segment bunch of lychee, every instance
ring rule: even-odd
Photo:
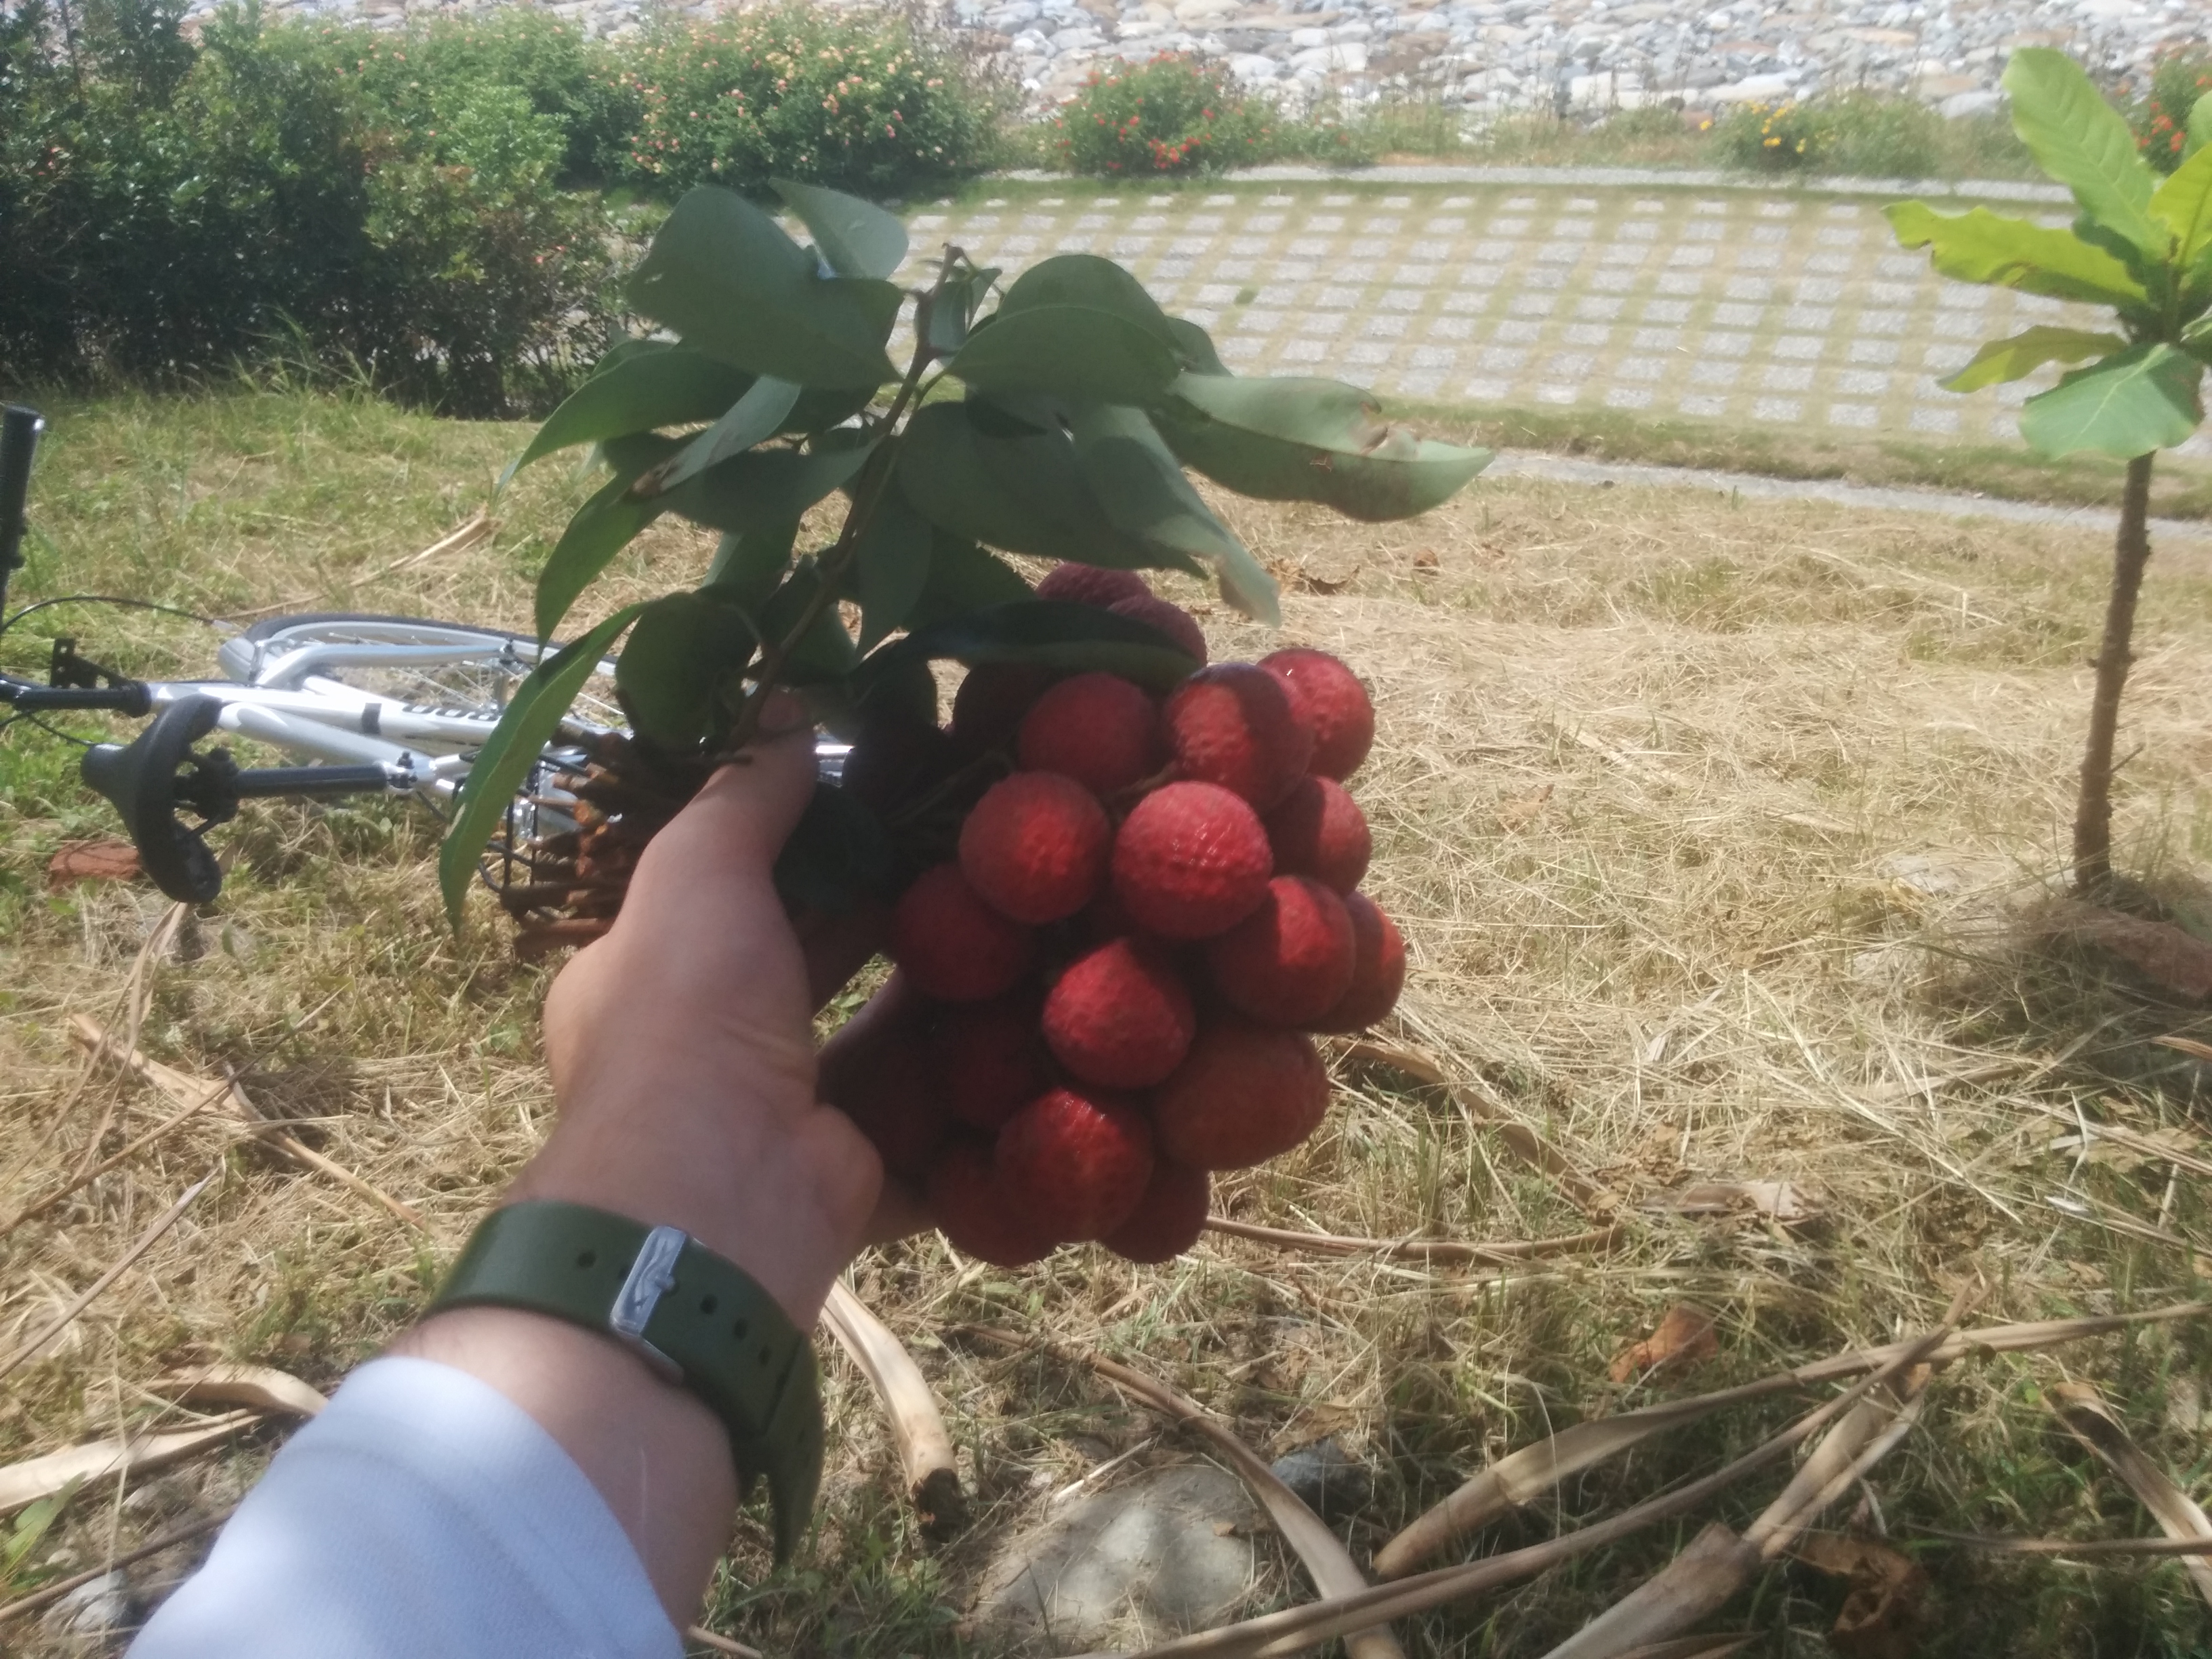
[[[1352,1033],[1384,1017],[1400,994],[1406,958],[1397,928],[1358,888],[1371,854],[1369,826],[1344,784],[1371,746],[1375,713],[1360,680],[1332,654],[1299,648],[1200,669],[1163,698],[1106,672],[1055,678],[1027,665],[980,664],[958,688],[947,744],[958,753],[997,757],[1000,772],[958,823],[956,855],[921,872],[895,907],[889,947],[915,1003],[866,1090],[839,1100],[876,1144],[890,1174],[921,1186],[945,1235],[963,1252],[1007,1267],[1040,1260],[1058,1245],[1094,1240],[1137,1262],[1164,1262],[1194,1243],[1206,1217],[1210,1172],[1251,1166],[1293,1149],[1322,1121],[1330,1086],[1308,1032]],[[1040,598],[1100,605],[1149,623],[1205,661],[1205,641],[1194,621],[1129,574],[1065,564],[1038,585]],[[871,788],[866,742],[855,750],[848,787]]]

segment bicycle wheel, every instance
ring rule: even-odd
[[[223,643],[217,655],[225,677],[240,684],[304,690],[343,688],[419,707],[495,718],[519,683],[540,659],[541,647],[536,638],[465,623],[370,613],[300,613],[262,619]],[[603,664],[580,690],[569,711],[572,720],[597,730],[618,730],[625,724],[614,694],[611,664]]]

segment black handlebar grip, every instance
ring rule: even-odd
[[[24,512],[33,454],[44,422],[36,411],[21,404],[0,405],[0,617],[4,615],[8,577],[24,562],[20,550],[24,527]]]

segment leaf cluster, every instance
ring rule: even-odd
[[[1960,392],[2023,378],[2050,362],[2086,363],[2024,405],[2021,433],[2035,449],[2051,457],[2086,449],[2126,459],[2185,441],[2203,421],[2202,378],[2212,358],[2212,95],[2194,101],[2175,168],[2164,178],[2146,161],[2136,134],[2073,61],[2056,51],[2032,47],[2014,52],[2004,74],[2016,132],[2047,174],[2072,191],[2079,214],[2069,229],[1980,210],[1945,216],[1917,200],[1887,210],[1901,244],[1931,248],[1936,270],[1948,276],[2112,308],[2118,326],[2111,332],[2039,326],[1987,345],[1947,386]]]
[[[622,636],[616,684],[640,750],[696,762],[743,744],[770,686],[802,688],[834,727],[894,708],[935,719],[932,658],[1103,668],[1164,688],[1196,665],[1156,629],[1102,611],[1039,601],[1004,554],[1207,576],[1239,611],[1276,621],[1274,582],[1187,478],[1186,466],[1246,495],[1318,503],[1368,521],[1407,518],[1445,500],[1488,463],[1489,453],[1424,441],[1387,424],[1364,392],[1324,380],[1232,377],[1202,328],[1167,314],[1121,266],[1087,253],[1048,258],[1007,284],[951,246],[931,264],[928,285],[904,293],[890,279],[908,252],[901,222],[865,200],[785,179],[775,186],[811,241],[802,246],[769,213],[732,191],[702,185],[678,201],[628,283],[629,304],[660,331],[618,343],[537,434],[508,474],[561,449],[589,444],[611,476],[572,519],[538,576],[535,622],[548,639],[623,545],[664,514],[721,532],[706,582],[617,613],[534,672],[471,770],[441,861],[448,904],[457,906],[481,851],[580,683]],[[801,523],[814,507],[838,495],[848,505],[829,545],[802,548]],[[902,374],[886,349],[909,301],[915,344]]]

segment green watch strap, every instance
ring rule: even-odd
[[[638,1353],[657,1373],[696,1392],[727,1426],[742,1498],[755,1475],[765,1476],[772,1503],[775,1554],[779,1564],[788,1559],[808,1523],[819,1486],[823,1446],[823,1420],[811,1346],[770,1296],[742,1270],[672,1227],[653,1227],[592,1207],[557,1201],[531,1201],[500,1208],[480,1224],[433,1302],[432,1311],[474,1305],[503,1306],[548,1315],[611,1336]]]

